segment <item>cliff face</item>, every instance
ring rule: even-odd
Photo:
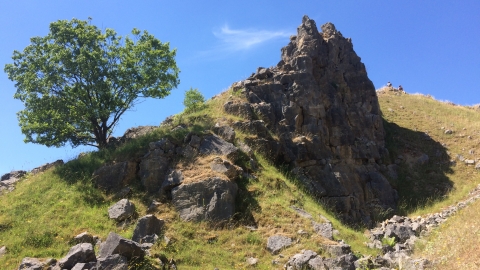
[[[389,161],[388,152],[385,147],[385,135],[377,97],[374,86],[369,79],[364,65],[354,51],[351,40],[343,37],[331,22],[322,26],[319,32],[314,21],[304,16],[297,35],[290,38],[290,43],[282,49],[282,60],[274,68],[258,68],[257,72],[246,80],[235,84],[233,89],[241,89],[250,103],[241,104],[232,102],[225,104],[225,110],[230,113],[242,114],[250,118],[250,122],[238,123],[234,126],[256,133],[259,137],[248,142],[268,154],[274,160],[291,164],[295,167],[294,172],[297,176],[315,195],[326,203],[347,222],[362,222],[369,224],[373,215],[396,207],[398,195],[381,172],[386,170]],[[272,138],[266,130],[270,130],[278,134],[278,138]]]

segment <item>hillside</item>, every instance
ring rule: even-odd
[[[245,258],[252,256],[260,258],[259,269],[271,269],[271,260],[276,259],[263,248],[266,238],[277,231],[295,236],[300,229],[308,232],[298,238],[299,242],[281,253],[286,257],[280,259],[280,264],[290,255],[307,248],[319,250],[318,243],[329,241],[316,235],[305,219],[297,215],[290,205],[298,205],[310,213],[328,217],[339,232],[334,239],[344,239],[357,252],[364,254],[375,254],[376,250],[367,250],[363,244],[366,240],[362,230],[353,230],[344,226],[295,185],[294,181],[257,154],[261,170],[256,179],[244,180],[241,190],[250,194],[243,203],[250,212],[244,210],[241,218],[228,226],[216,227],[206,223],[181,222],[170,204],[162,205],[157,212],[158,216],[170,222],[164,234],[176,242],[169,245],[160,244],[155,246],[152,253],[174,259],[182,269],[197,268],[201,266],[216,267],[220,269],[245,268]],[[114,150],[87,154],[60,167],[37,175],[29,175],[19,182],[15,191],[2,195],[0,203],[1,245],[8,246],[8,252],[0,261],[8,269],[16,269],[23,257],[61,258],[67,251],[75,235],[85,230],[104,238],[111,230],[127,237],[132,236],[133,224],[122,224],[118,227],[107,215],[107,208],[115,201],[113,197],[93,188],[90,178],[92,172],[102,164],[114,159],[122,159],[145,149],[145,144],[165,136],[166,127],[161,127],[154,132]],[[380,93],[379,98],[388,135],[388,148],[392,157],[413,149],[429,154],[429,163],[410,170],[406,167],[400,170],[397,182],[401,201],[400,213],[416,216],[436,211],[461,199],[479,183],[478,173],[473,166],[468,166],[458,161],[442,171],[432,170],[440,163],[456,159],[458,153],[468,158],[475,158],[468,152],[476,147],[480,117],[475,110],[438,101],[423,95],[396,95],[392,93]],[[462,237],[468,233],[474,233],[471,222],[476,222],[478,213],[473,206],[454,217],[429,238],[425,248],[418,251],[418,255],[436,258],[447,255],[445,262],[458,262],[449,243],[449,253],[442,255],[443,235],[451,235],[449,241],[456,244],[476,238]],[[211,128],[216,117],[224,117],[219,106],[229,99],[235,98],[236,93],[229,91],[208,102],[208,106],[202,111],[177,116],[175,125],[196,123],[193,128]],[[152,198],[140,189],[128,196],[136,204],[139,216],[144,215]],[[426,195],[432,185],[443,184],[446,179],[451,187],[447,193]],[[260,229],[251,231],[242,225],[245,220],[250,213]],[[478,249],[478,243],[462,244],[461,254],[474,254],[469,252]],[[401,185],[410,176],[417,185],[418,193],[409,192],[408,186]],[[435,147],[444,144],[442,148],[448,156],[437,156]],[[451,229],[464,241],[454,241]],[[445,127],[450,127],[454,134],[445,134]],[[463,221],[468,210],[469,224]],[[426,140],[425,134],[426,130],[432,139]],[[238,138],[249,136],[239,133]]]
[[[378,238],[379,248],[369,248],[366,244],[372,237],[376,225],[397,226],[396,221],[412,220],[416,217],[438,212],[467,198],[480,182],[477,168],[480,137],[480,114],[475,109],[437,101],[429,96],[399,92],[385,87],[376,91],[352,45],[331,23],[324,24],[319,33],[314,21],[305,16],[297,33],[282,50],[282,59],[276,67],[258,69],[256,73],[206,102],[205,106],[169,117],[157,127],[130,128],[122,137],[111,140],[108,149],[83,154],[65,164],[61,162],[24,174],[5,175],[0,196],[0,248],[1,269],[16,269],[30,259],[39,266],[26,269],[72,268],[76,262],[85,263],[121,257],[123,268],[136,269],[284,269],[335,269],[345,269],[381,267],[414,269],[418,260],[410,258],[410,246],[402,259],[384,259],[401,253],[398,249],[406,249],[400,238],[416,239],[414,258],[426,257],[436,268],[455,269],[474,268],[477,257],[463,255],[480,248],[475,240],[478,233],[476,203],[437,224],[415,232],[403,225],[397,227],[409,231],[406,237]],[[111,207],[122,199],[128,199],[136,209],[121,217],[111,215]],[[89,249],[89,259],[71,259],[74,249],[84,248]],[[133,251],[118,251],[124,248],[111,247],[115,241],[129,246]],[[86,231],[92,235],[88,240],[75,240],[76,236]],[[17,180],[15,187],[3,188],[11,179]],[[139,229],[146,219],[157,223]],[[91,264],[78,266],[82,269],[95,269]],[[451,243],[466,243],[451,249]],[[462,234],[471,236],[461,242]],[[140,237],[141,230],[150,231]]]

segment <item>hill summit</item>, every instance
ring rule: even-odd
[[[314,195],[325,202],[346,222],[370,224],[376,214],[396,208],[398,197],[396,192],[382,173],[388,171],[389,157],[385,144],[385,135],[374,85],[369,79],[364,65],[353,49],[351,39],[343,37],[332,23],[322,24],[320,33],[314,21],[304,16],[295,36],[291,36],[289,44],[282,49],[282,60],[274,68],[260,68],[246,80],[234,84],[234,89],[241,89],[248,102],[230,102],[224,105],[227,112],[246,116],[250,120],[237,126],[253,130],[259,137],[248,142],[260,149],[276,162],[283,162],[294,166],[293,172]],[[268,129],[279,136],[275,139],[260,129]]]

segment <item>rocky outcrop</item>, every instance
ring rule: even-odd
[[[156,238],[152,235],[160,235],[164,226],[164,221],[160,219],[153,215],[146,215],[138,220],[135,228],[133,233],[132,240],[139,243],[149,242],[151,241],[146,241],[146,238]],[[147,237],[151,235],[153,237]]]
[[[191,183],[184,183],[177,187],[172,189],[172,202],[180,216],[183,220],[190,221],[200,221],[202,220],[217,221],[227,220],[232,217],[235,211],[235,199],[238,188],[236,182],[225,180],[217,177],[214,177]]]
[[[269,237],[267,241],[267,245],[266,247],[269,252],[273,254],[277,254],[283,249],[293,244],[292,239],[286,236],[280,235],[274,235],[270,237]]]
[[[80,244],[75,245],[77,246],[72,247],[65,257],[60,260],[58,264],[61,268],[62,269],[70,269],[74,267],[77,263],[84,263],[95,262],[96,260],[95,254],[94,251],[92,244],[88,243],[82,243]]]
[[[363,222],[369,225],[375,213],[397,208],[397,194],[379,168],[389,164],[388,152],[385,147],[385,135],[378,101],[373,83],[368,79],[365,67],[354,51],[351,40],[343,37],[331,22],[322,26],[320,33],[314,21],[305,16],[298,30],[297,36],[292,36],[288,45],[282,49],[282,60],[274,68],[258,68],[257,72],[244,81],[234,84],[234,90],[242,92],[250,103],[230,101],[224,106],[226,112],[245,116],[249,121],[233,125],[247,132],[255,133],[259,138],[246,141],[274,160],[289,163],[296,167],[294,171],[299,179],[319,198],[326,202],[345,222]],[[278,134],[278,141],[269,136],[269,131]]]
[[[99,254],[98,258],[105,258],[108,256],[118,254],[127,258],[127,259],[136,258],[140,258],[145,256],[145,252],[137,242],[130,240],[124,238],[115,233],[111,232],[104,243],[102,243]]]
[[[136,176],[136,170],[137,164],[134,162],[121,162],[112,165],[104,166],[100,168],[93,173],[93,178],[96,183],[98,187],[108,192],[109,191],[119,189],[126,186],[130,184],[135,180]]]

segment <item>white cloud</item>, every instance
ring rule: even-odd
[[[256,45],[272,40],[279,38],[289,37],[291,35],[284,31],[278,31],[256,30],[237,30],[231,29],[228,25],[224,25],[219,32],[212,32],[221,42],[220,46],[223,50],[230,51],[237,51],[246,50],[251,48]]]

